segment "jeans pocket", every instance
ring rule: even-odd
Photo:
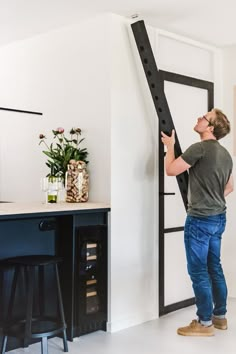
[[[192,218],[191,222],[188,224],[188,228],[186,232],[186,239],[194,241],[195,243],[200,245],[201,244],[207,245],[211,236],[215,229],[215,225],[213,225],[208,222],[202,221],[202,220],[198,218]]]

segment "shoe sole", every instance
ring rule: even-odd
[[[227,330],[228,329],[227,325],[223,326],[213,324],[215,325],[213,326],[217,329],[223,330]]]
[[[185,332],[182,332],[178,330],[177,333],[178,334],[184,336],[205,336],[210,337],[208,336],[213,336],[216,334],[212,333],[208,333],[188,332],[189,333]]]

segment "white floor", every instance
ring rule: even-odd
[[[152,321],[111,334],[106,332],[100,331],[87,335],[82,336],[69,343],[69,353],[74,354],[145,354],[173,354],[177,353],[186,354],[231,354],[235,353],[236,314],[236,299],[230,299],[228,305],[228,312],[227,314],[229,329],[224,331],[220,330],[215,330],[215,337],[184,337],[176,334],[177,327],[186,325],[192,321],[195,317],[195,306],[180,310],[162,317],[158,320]],[[49,354],[58,354],[63,353],[62,346],[62,340],[58,338],[49,339]],[[40,343],[32,345],[27,349],[20,349],[7,352],[10,354],[21,354],[25,353],[36,354],[40,354]]]

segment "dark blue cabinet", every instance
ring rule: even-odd
[[[45,254],[57,255],[62,257],[63,261],[59,269],[67,328],[68,339],[73,341],[73,338],[99,329],[106,330],[107,314],[107,251],[108,217],[109,208],[101,209],[51,212],[26,214],[22,215],[0,215],[0,260],[10,257],[22,255]],[[6,313],[6,308],[12,277],[11,270],[1,270],[0,275],[0,328]],[[9,340],[9,349],[22,346],[22,343]],[[47,296],[47,306],[53,306],[53,292]],[[21,296],[19,292],[18,297],[18,305],[20,310]],[[50,274],[47,281],[50,282]]]

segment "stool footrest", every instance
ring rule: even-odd
[[[39,338],[52,336],[56,334],[61,332],[67,328],[55,318],[45,317],[41,317],[39,318],[33,318],[32,321],[32,332],[29,338]],[[25,327],[26,321],[24,320],[20,320],[12,324],[8,324],[5,329],[4,331],[4,335],[13,336],[19,338],[25,338]]]

